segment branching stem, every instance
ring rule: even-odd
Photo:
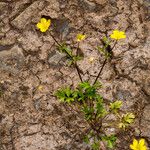
[[[103,71],[104,66],[106,65],[107,59],[106,57],[105,59],[98,74],[93,84],[94,85],[97,81],[100,76],[102,71]],[[112,48],[111,49],[112,52],[117,43],[117,40],[116,40]]]
[[[74,67],[76,68],[78,75],[81,81],[82,82],[83,82],[82,75],[81,77],[80,70],[77,64],[74,60],[72,56],[65,50],[65,52],[70,58],[71,59],[73,60]],[[62,46],[50,32],[50,34],[51,36],[58,46],[62,47]]]
[[[100,76],[103,69],[107,61],[107,59],[106,57],[99,72],[93,84],[94,85],[97,81]]]

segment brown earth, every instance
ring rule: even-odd
[[[103,90],[100,91],[105,98],[110,100],[115,99],[119,99],[123,101],[124,105],[123,110],[133,111],[136,115],[136,120],[134,125],[132,131],[124,132],[120,133],[119,137],[117,150],[128,150],[133,137],[144,137],[150,146],[150,0],[1,0],[0,3],[0,89],[1,93],[0,102],[0,150],[82,150],[89,149],[87,145],[83,143],[81,139],[84,132],[88,126],[77,116],[75,112],[71,111],[64,105],[59,103],[53,95],[54,91],[65,85],[77,85],[79,79],[75,70],[66,66],[66,62],[64,56],[60,54],[56,51],[55,43],[49,34],[49,32],[41,33],[37,30],[35,25],[40,19],[42,15],[50,16],[53,24],[51,28],[55,37],[65,39],[68,43],[73,41],[77,33],[86,33],[87,39],[79,45],[84,52],[85,58],[78,64],[83,71],[84,79],[94,80],[104,59],[102,57],[99,64],[98,52],[94,49],[106,32],[110,34],[113,29],[120,29],[126,32],[127,38],[118,43],[114,51],[114,57],[111,62],[108,62],[99,80],[103,83]],[[88,62],[90,56],[94,56],[94,61],[92,64]],[[38,88],[42,85],[42,89]]]

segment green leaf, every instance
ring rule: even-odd
[[[105,52],[104,47],[102,48],[98,46],[97,45],[97,49],[98,49],[100,53],[104,54]]]
[[[90,107],[86,105],[84,105],[82,109],[82,112],[84,112],[85,118],[87,120],[91,120],[93,118],[94,108],[92,107]]]
[[[68,87],[67,88],[63,88],[59,90],[55,93],[55,97],[56,95],[58,99],[62,102],[70,103],[74,101],[75,100],[74,91],[72,90]]]
[[[85,97],[85,99],[91,99],[91,100],[95,99],[96,95],[96,87],[92,86],[91,86],[89,82],[81,82],[79,85],[79,90],[80,90],[84,93]]]
[[[106,45],[110,45],[110,41],[109,40],[105,35],[102,40],[103,40],[103,41]]]
[[[83,57],[79,56],[73,56],[73,59],[75,62],[83,59]]]
[[[86,90],[87,89],[91,87],[90,83],[88,82],[81,82],[80,84],[79,82],[79,87]]]
[[[74,95],[75,98],[79,101],[84,101],[85,100],[85,96],[83,92],[79,90],[76,90],[73,95]]]
[[[126,114],[125,114],[122,116],[121,123],[119,123],[119,128],[123,128],[124,129],[130,125],[130,124],[134,122],[135,116],[133,113],[128,113]]]
[[[59,51],[63,53],[66,53],[67,55],[67,53],[72,56],[72,50],[64,43],[62,44],[60,45],[62,46],[58,46]]]
[[[86,135],[83,140],[86,144],[89,144],[89,139],[88,135]]]
[[[91,145],[92,149],[93,150],[99,150],[100,146],[99,141],[97,142],[95,142]]]
[[[97,102],[102,103],[103,101],[103,97],[101,95],[97,94],[96,94],[95,98]]]
[[[102,86],[102,84],[98,81],[92,86],[97,89],[97,88],[101,88]]]
[[[116,102],[110,103],[110,110],[115,113],[117,113],[117,111],[121,108],[122,104],[122,101],[114,101]]]
[[[68,66],[69,66],[73,65],[74,61],[69,59],[68,62]]]
[[[116,143],[117,137],[114,135],[110,135],[112,136],[106,136],[102,137],[102,141],[103,140],[107,142],[107,147],[111,149],[113,149]]]
[[[123,116],[123,120],[127,123],[131,124],[134,120],[135,119],[135,115],[132,113],[128,113]]]
[[[107,113],[106,108],[105,110],[103,102],[100,98],[96,103],[96,112],[98,119],[100,117],[104,117]]]
[[[103,37],[103,39],[101,41],[103,45],[103,47],[98,46],[97,48],[99,52],[103,54],[106,58],[108,58],[112,55],[110,43],[109,39],[107,37]]]
[[[126,128],[126,124],[121,122],[120,124],[119,122],[119,128],[125,129]]]

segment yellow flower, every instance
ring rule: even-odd
[[[114,39],[118,40],[126,38],[125,32],[117,30],[114,30],[112,34],[109,36],[113,39]]]
[[[36,24],[38,25],[36,25],[38,29],[40,29],[41,32],[46,32],[51,24],[51,20],[49,18],[48,20],[44,18],[41,18],[40,22],[38,23]]]
[[[82,34],[77,34],[77,37],[76,38],[78,42],[79,42],[85,39],[86,37],[86,35]]]
[[[140,139],[138,142],[135,138],[133,141],[133,144],[130,145],[130,148],[133,150],[147,150],[147,148],[145,144],[145,140],[144,139]]]

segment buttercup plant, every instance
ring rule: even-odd
[[[76,54],[73,53],[72,46],[65,43],[58,42],[55,38],[50,32],[50,34],[56,43],[58,49],[60,53],[65,53],[70,63],[76,70],[78,74],[80,81],[77,87],[70,87],[70,86],[59,89],[55,92],[55,96],[60,100],[60,102],[68,104],[68,107],[72,106],[78,112],[83,113],[85,119],[89,125],[89,129],[85,136],[84,141],[91,146],[92,150],[98,150],[101,148],[102,144],[109,148],[113,149],[115,147],[117,138],[115,134],[109,134],[105,131],[112,128],[120,130],[121,129],[126,131],[130,124],[134,122],[135,116],[134,114],[130,112],[124,113],[120,110],[122,106],[122,101],[118,100],[114,100],[113,102],[107,103],[106,102],[102,95],[98,93],[98,89],[103,87],[98,80],[101,74],[108,59],[113,59],[113,50],[118,41],[122,39],[126,38],[124,31],[114,30],[110,37],[103,37],[101,41],[103,46],[97,46],[97,50],[104,55],[105,59],[100,69],[98,74],[93,83],[89,83],[88,81],[84,81],[81,75],[81,71],[77,63],[79,60],[83,59],[77,52],[79,49],[79,42],[85,40],[86,36],[85,34],[77,34],[76,39],[78,45],[76,48]],[[51,20],[47,20],[43,18],[37,25],[41,32],[46,32],[51,24]],[[112,123],[109,122],[108,119],[111,114],[115,117],[115,121]],[[134,149],[133,148],[137,146],[137,142],[132,144],[134,145],[129,145],[133,150],[146,150],[144,149]],[[92,62],[95,58],[91,58],[90,61]],[[112,40],[116,40],[115,41],[113,46]]]

